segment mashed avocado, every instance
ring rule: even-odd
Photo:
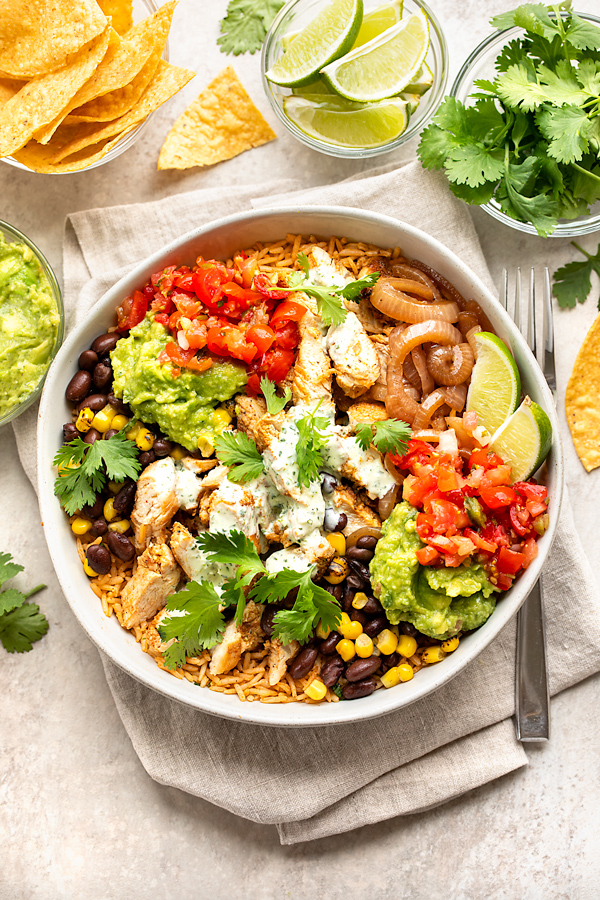
[[[146,423],[156,423],[167,436],[191,451],[197,450],[200,435],[209,436],[215,434],[212,422],[214,409],[217,404],[230,398],[247,383],[247,374],[244,366],[229,362],[215,362],[206,372],[197,374],[183,368],[178,378],[172,375],[170,365],[160,365],[157,357],[172,338],[165,328],[148,315],[142,322],[131,330],[128,338],[120,340],[111,355],[114,377],[113,388],[115,395],[131,406],[134,414]]]
[[[50,363],[60,324],[60,317],[55,298],[48,280],[32,250],[24,243],[8,243],[0,232],[0,417],[4,417],[14,408],[26,400],[39,384]]]
[[[415,522],[418,510],[405,501],[396,506],[388,520],[383,525],[382,536],[377,545],[370,568],[375,595],[379,598],[391,623],[409,621],[422,633],[438,639],[446,639],[461,630],[471,630],[483,624],[495,609],[494,587],[489,581],[482,566],[477,563],[470,566],[462,565],[456,568],[420,567],[415,553],[423,544],[415,531]]]

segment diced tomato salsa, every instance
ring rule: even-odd
[[[260,272],[257,260],[237,253],[230,268],[217,261],[198,258],[194,267],[169,267],[152,275],[148,284],[125,299],[117,310],[119,332],[126,332],[142,321],[149,312],[173,337],[157,358],[161,364],[170,366],[175,378],[183,367],[199,373],[208,369],[216,358],[232,358],[244,363],[249,373],[248,394],[260,393],[260,377],[265,376],[277,384],[284,380],[294,362],[299,339],[298,322],[307,310],[305,306],[289,298],[292,292],[269,275]]]
[[[511,469],[498,455],[483,448],[474,450],[467,459],[438,451],[435,446],[421,440],[411,440],[404,456],[391,456],[391,460],[397,468],[407,473],[403,487],[403,497],[419,510],[416,520],[416,531],[425,545],[416,554],[422,565],[441,565],[453,567],[475,560],[482,563],[491,582],[501,590],[507,590],[518,573],[527,568],[537,554],[536,540],[548,528],[547,488],[533,481],[511,483]]]

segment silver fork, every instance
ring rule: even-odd
[[[523,742],[546,741],[550,738],[550,714],[543,602],[543,586],[539,578],[519,611],[517,621],[516,673],[516,731],[518,739]],[[516,273],[514,298],[513,305],[509,304],[508,291],[508,272],[504,268],[502,302],[538,360],[555,400],[556,384],[551,289],[549,268],[544,269],[543,323],[542,338],[539,346],[536,337],[535,282],[535,271],[532,267],[530,273],[528,302],[523,304],[520,266]]]

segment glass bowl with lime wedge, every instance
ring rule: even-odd
[[[447,45],[439,24],[430,9],[420,0],[292,0],[279,11],[263,45],[262,68],[264,89],[275,112],[287,129],[304,144],[323,153],[343,158],[365,158],[394,150],[415,135],[434,114],[443,96],[447,80]]]

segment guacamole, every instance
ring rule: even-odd
[[[230,398],[247,383],[247,374],[243,364],[215,361],[211,368],[199,374],[183,369],[178,377],[173,377],[171,365],[161,365],[158,361],[159,354],[172,339],[166,329],[149,314],[140,324],[132,328],[128,337],[120,340],[111,355],[114,377],[113,388],[115,395],[131,406],[133,413],[145,423],[157,423],[165,435],[191,451],[198,450],[198,438],[214,436],[213,411],[217,404]]]
[[[32,250],[24,243],[9,243],[0,231],[0,418],[5,416],[29,397],[43,378],[50,364],[60,326],[60,314],[49,282]]]
[[[494,586],[490,583],[482,566],[477,563],[451,568],[421,567],[415,553],[423,545],[416,532],[416,518],[418,510],[405,501],[396,506],[382,529],[382,536],[377,545],[370,569],[374,592],[381,602],[391,623],[409,621],[422,633],[438,639],[445,639],[462,630],[471,630],[483,624],[495,609]]]

